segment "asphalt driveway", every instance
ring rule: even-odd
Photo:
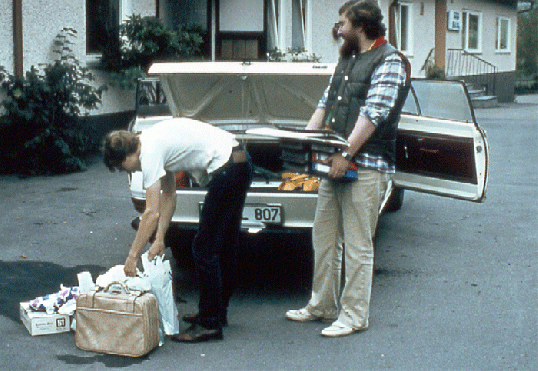
[[[225,329],[225,341],[206,344],[186,345],[169,342],[141,360],[83,352],[75,347],[73,333],[36,337],[31,337],[19,320],[18,302],[58,291],[60,284],[76,285],[76,274],[87,269],[95,276],[114,265],[122,264],[135,234],[129,224],[137,214],[132,207],[125,174],[111,173],[96,159],[86,172],[59,176],[21,179],[9,176],[0,176],[0,190],[2,222],[0,226],[0,324],[0,370],[98,370],[122,368],[137,370],[157,369],[208,370],[382,370],[538,370],[538,258],[536,254],[538,231],[536,194],[538,181],[538,95],[518,97],[516,103],[476,111],[477,119],[487,132],[491,147],[490,183],[486,203],[478,204],[408,192],[402,210],[381,218],[376,250],[376,270],[369,331],[343,338],[326,339],[319,336],[323,323],[296,324],[284,319],[284,311],[305,305],[309,292],[309,272],[303,261],[309,258],[302,248],[308,241],[299,236],[291,242],[272,238],[260,242],[246,241],[255,248],[246,263],[248,270],[230,308],[230,326]],[[186,302],[178,304],[180,313],[196,310],[196,283],[186,268],[182,272],[180,293]]]

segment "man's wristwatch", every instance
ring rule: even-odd
[[[347,161],[351,161],[353,157],[353,156],[346,151],[342,151],[344,152],[341,152],[341,156]]]

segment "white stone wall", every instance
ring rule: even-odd
[[[14,63],[13,52],[14,48],[13,41],[13,24],[12,1],[1,0],[0,3],[0,65],[6,68],[11,74],[13,71]]]
[[[514,71],[516,68],[516,46],[517,24],[517,12],[515,8],[491,1],[479,0],[455,0],[447,5],[448,10],[461,11],[467,10],[480,12],[482,15],[482,45],[481,52],[475,55],[496,66],[500,72]],[[496,34],[497,30],[496,23],[498,16],[510,18],[511,22],[510,36],[511,36],[509,53],[500,53],[495,51]],[[462,49],[462,36],[461,31],[447,31],[447,48]]]
[[[23,35],[24,71],[29,70],[32,65],[52,62],[55,58],[53,51],[53,42],[56,36],[65,27],[69,27],[75,29],[78,34],[75,45],[71,47],[80,61],[85,61],[85,34],[86,30],[85,19],[86,14],[85,9],[86,4],[85,0],[59,0],[55,1],[43,0],[34,0],[32,1],[23,1]]]
[[[26,71],[40,63],[49,63],[54,60],[53,47],[53,40],[65,26],[73,28],[79,33],[73,48],[76,55],[81,61],[85,61],[85,0],[60,0],[54,1],[42,0],[22,1],[23,62],[23,70]],[[11,74],[14,68],[13,27],[13,0],[0,0],[0,62]]]

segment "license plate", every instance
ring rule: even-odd
[[[242,215],[243,219],[243,223],[248,222],[258,223],[262,223],[281,224],[281,220],[282,208],[280,204],[245,204]]]
[[[279,204],[260,204],[246,203],[244,207],[242,215],[242,221],[243,225],[248,224],[257,224],[261,223],[272,224],[282,224],[282,206]],[[200,214],[204,203],[202,203],[199,204],[200,210]]]

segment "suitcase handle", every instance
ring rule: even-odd
[[[126,307],[126,310],[134,312],[135,308],[135,301],[140,297],[146,293],[146,291],[135,291],[133,294],[124,283],[118,281],[114,281],[109,283],[106,287],[101,287],[93,292],[92,298],[92,302],[91,307],[95,307],[95,299],[96,295],[100,292],[107,293],[115,295],[119,295],[123,294],[127,295],[126,302],[130,307]],[[111,289],[112,285],[116,285],[120,287],[120,289]]]
[[[130,291],[124,283],[117,281],[112,281],[114,282],[110,282],[106,287],[102,288],[102,291],[107,292],[114,293],[118,293],[122,294],[122,293],[130,295],[131,293]],[[115,289],[110,290],[112,285],[119,285],[121,288],[121,290]]]

